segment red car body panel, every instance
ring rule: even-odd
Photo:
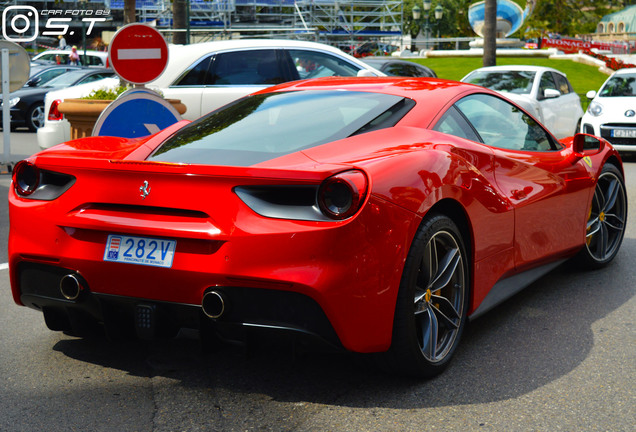
[[[33,156],[30,160],[42,169],[71,174],[79,180],[59,198],[51,201],[34,201],[10,191],[10,220],[9,261],[14,302],[22,305],[19,269],[23,262],[48,264],[75,270],[89,282],[91,293],[200,306],[204,291],[212,286],[256,288],[300,293],[313,299],[323,310],[343,346],[355,352],[385,351],[390,347],[396,298],[406,257],[421,220],[431,209],[448,205],[462,214],[472,263],[472,281],[469,314],[476,310],[496,282],[526,269],[573,254],[584,245],[586,222],[596,178],[606,159],[618,156],[611,146],[584,161],[573,154],[570,141],[560,151],[536,153],[497,149],[428,129],[458,98],[472,92],[495,93],[469,85],[433,79],[331,79],[284,84],[263,92],[317,89],[342,89],[389,93],[413,99],[418,103],[396,126],[347,138],[246,167],[214,166],[144,161],[169,136],[190,122],[181,122],[149,138],[132,140],[106,137],[71,141]],[[237,185],[317,185],[330,176],[349,169],[360,169],[368,179],[368,192],[359,214],[345,221],[321,222],[266,218],[254,212],[233,191]],[[158,268],[103,261],[107,236],[112,233],[176,239],[177,247],[172,268]],[[150,194],[142,199],[139,188],[146,180],[153,186]]]

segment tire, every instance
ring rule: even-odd
[[[577,264],[581,267],[589,269],[597,269],[606,265],[614,259],[622,243],[627,223],[627,197],[623,177],[618,168],[611,164],[606,164],[603,168],[597,182],[589,213],[586,229],[586,241],[584,247],[575,259]]]
[[[44,103],[38,103],[30,108],[27,114],[26,120],[27,126],[30,131],[35,131],[40,127],[44,126]]]
[[[451,219],[443,215],[433,215],[424,220],[417,233],[407,257],[398,294],[394,322],[392,345],[385,358],[392,370],[402,374],[420,377],[431,377],[440,373],[447,367],[455,351],[466,323],[468,304],[470,280],[468,257],[460,231]]]

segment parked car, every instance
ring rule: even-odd
[[[362,58],[369,56],[388,56],[399,49],[398,46],[376,41],[369,41],[361,44],[353,49],[352,53],[353,57]]]
[[[185,119],[194,120],[209,112],[248,94],[282,82],[327,76],[384,76],[382,72],[330,46],[317,43],[286,40],[229,40],[186,45],[170,45],[168,65],[160,77],[149,83],[146,87],[159,91],[165,98],[178,99],[186,106]],[[38,145],[44,149],[60,143],[70,137],[70,125],[64,120],[50,119],[47,111],[45,125],[38,133]],[[55,100],[63,101],[67,96],[60,92],[45,106],[48,111]],[[74,97],[85,96],[74,93]]]
[[[586,112],[583,116],[581,128],[581,132],[601,136],[610,142],[621,152],[636,152],[636,67],[627,69],[621,69],[613,73],[602,86],[598,93],[590,90],[586,95],[591,101]]]
[[[188,108],[183,118],[193,120],[243,96],[273,85],[289,81],[330,76],[383,76],[383,73],[334,47],[319,43],[288,40],[229,40],[187,45],[170,45],[169,50],[169,59],[167,67],[160,77],[146,86],[158,90],[167,98],[180,99]]]
[[[147,338],[176,336],[180,328],[196,329],[206,345],[244,337],[248,342],[268,331],[325,341],[336,347],[363,353],[380,353],[396,373],[429,376],[439,373],[451,362],[468,318],[479,316],[570,257],[586,269],[605,267],[618,254],[627,225],[627,198],[620,155],[605,139],[581,134],[560,141],[522,109],[494,91],[472,85],[434,78],[330,78],[286,83],[243,98],[193,122],[181,121],[146,139],[92,137],[71,141],[35,155],[15,165],[9,199],[9,263],[13,301],[43,313],[48,328],[81,336],[93,331]]]
[[[44,125],[44,102],[46,93],[52,90],[103,79],[114,75],[113,69],[102,69],[83,68],[69,71],[50,80],[44,85],[40,87],[25,87],[10,94],[11,127],[25,126],[33,132]]]
[[[363,61],[373,67],[379,70],[389,76],[418,77],[437,77],[436,73],[431,68],[411,61],[391,58],[364,57]]]
[[[477,69],[464,77],[461,81],[480,85],[498,91],[525,109],[548,128],[558,139],[570,136],[578,132],[583,112],[579,97],[573,90],[565,74],[551,68],[531,66],[496,66]]]
[[[103,89],[105,90],[114,89],[120,85],[120,79],[116,76],[111,77],[48,92],[45,97],[44,102],[44,125],[37,130],[37,141],[40,148],[45,149],[69,140],[71,139],[70,130],[70,124],[58,109],[59,106],[65,99],[80,98],[87,96],[95,90]]]
[[[64,50],[47,50],[31,58],[33,63],[50,64],[70,64],[69,57],[71,53],[70,49]],[[86,50],[86,56],[83,49],[78,49],[78,53],[80,58],[79,65],[84,66],[97,67],[104,68],[108,67],[108,52],[97,51],[93,50]]]

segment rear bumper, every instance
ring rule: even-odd
[[[37,138],[38,144],[41,149],[46,149],[69,140],[70,140],[70,125],[66,119],[58,121],[45,121],[45,125],[37,130]]]
[[[103,224],[103,228],[92,227],[80,228],[64,226],[68,219],[52,216],[59,211],[58,201],[38,202],[18,199],[10,192],[9,265],[14,301],[41,311],[47,316],[59,317],[64,326],[77,315],[108,328],[123,325],[132,330],[136,307],[145,305],[157,311],[160,333],[169,333],[177,327],[196,328],[213,326],[218,327],[267,328],[313,335],[355,352],[383,352],[390,347],[395,305],[404,263],[411,242],[420,220],[406,210],[375,198],[349,223],[323,224],[261,218],[254,214],[243,214],[243,224],[230,235],[219,240],[179,237],[172,268],[164,268],[103,261],[108,234],[136,228]],[[221,290],[229,299],[228,313],[216,320],[205,317],[201,307],[203,296],[211,289]],[[66,274],[76,274],[86,281],[86,288],[76,301],[68,301],[60,292],[60,280]],[[147,234],[136,231],[134,235],[163,237],[155,231]]]
[[[24,262],[18,266],[17,274],[21,288],[20,300],[26,306],[43,312],[48,326],[53,330],[71,332],[78,335],[85,335],[99,328],[112,337],[135,336],[142,339],[150,339],[175,336],[180,329],[192,329],[204,332],[211,329],[225,338],[239,340],[252,330],[260,329],[291,333],[341,348],[339,339],[320,306],[312,299],[300,293],[242,287],[214,287],[223,293],[227,303],[225,311],[218,319],[211,319],[203,313],[201,306],[112,295],[92,292],[89,283],[84,283],[78,297],[72,300],[65,297],[59,287],[64,276],[77,273],[62,267],[44,264]]]

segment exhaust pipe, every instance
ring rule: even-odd
[[[79,296],[84,289],[84,287],[77,274],[66,274],[60,281],[60,291],[63,297],[71,301],[75,301]]]
[[[218,319],[225,313],[227,305],[227,301],[225,295],[220,292],[221,291],[212,290],[205,293],[202,299],[202,309],[205,315],[210,318],[214,319]]]

